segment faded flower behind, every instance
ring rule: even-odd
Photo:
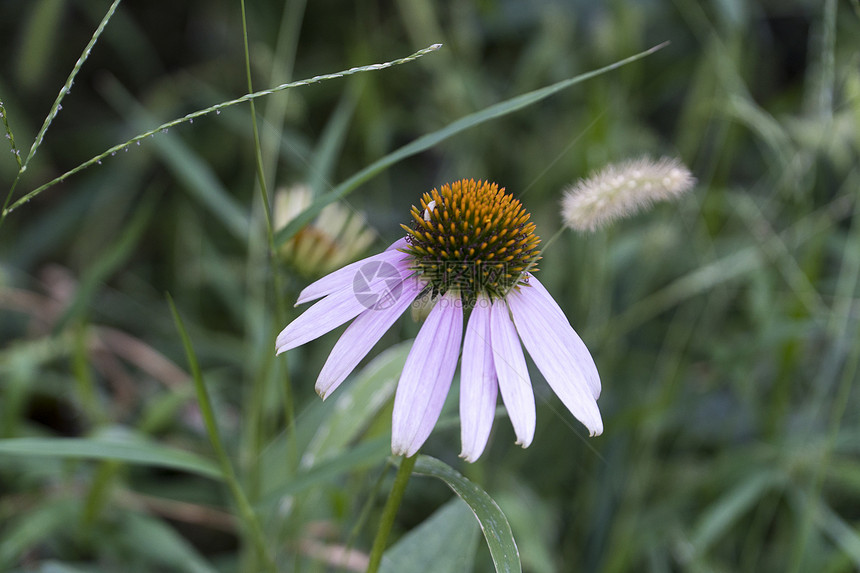
[[[320,299],[281,332],[275,345],[278,353],[295,348],[354,319],[333,348],[317,379],[316,390],[324,399],[339,386],[404,311],[419,297],[429,297],[433,305],[408,355],[395,395],[392,428],[392,453],[413,456],[428,438],[441,412],[461,354],[460,399],[462,458],[474,462],[486,447],[500,393],[519,444],[526,448],[534,437],[536,418],[534,396],[522,347],[527,350],[548,383],[571,413],[595,436],[604,429],[596,401],[601,389],[595,362],[557,304],[533,274],[540,253],[534,226],[520,202],[495,184],[464,179],[425,194],[411,212],[412,226],[403,226],[407,234],[382,253],[346,266],[315,282],[301,292],[297,304]]]
[[[631,215],[655,202],[674,199],[691,189],[695,184],[695,179],[687,168],[677,159],[665,157],[656,162],[648,158],[644,158],[606,167],[566,190],[562,202],[562,218],[565,225],[579,231],[593,231],[617,219]]]
[[[318,277],[353,261],[374,241],[375,233],[366,227],[364,218],[361,214],[350,211],[338,203],[333,203],[324,207],[316,219],[304,227],[280,248],[280,253],[285,261],[292,265],[300,274],[309,277]],[[274,218],[276,228],[282,228],[311,205],[313,197],[310,187],[300,184],[285,190],[278,190],[274,199]]]

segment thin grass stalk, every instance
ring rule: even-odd
[[[825,473],[838,440],[843,418],[851,396],[860,362],[860,346],[856,342],[857,320],[852,308],[857,306],[853,291],[860,280],[860,257],[856,253],[860,252],[860,201],[855,200],[851,229],[843,249],[843,256],[837,284],[836,299],[828,325],[833,345],[826,361],[827,366],[821,380],[822,386],[830,391],[820,392],[817,399],[823,402],[832,391],[830,371],[835,382],[837,364],[842,363],[842,372],[836,391],[827,435],[804,499],[805,505],[800,526],[799,539],[794,545],[791,562],[793,572],[800,572],[817,515]],[[859,178],[856,168],[846,182],[846,187],[854,188],[853,184]]]
[[[250,504],[238,479],[228,454],[221,440],[214,413],[196,356],[189,337],[176,307],[172,299],[168,293],[167,298],[174,320],[185,350],[194,383],[197,396],[198,405],[211,443],[222,471],[222,477],[226,482],[236,504],[249,536],[255,548],[258,560],[264,564],[265,569],[273,573],[277,572],[274,561],[267,549],[264,534],[257,516]]]
[[[0,222],[10,213],[40,194],[47,189],[56,185],[71,176],[95,164],[109,156],[147,138],[176,126],[190,122],[197,118],[214,112],[218,113],[228,107],[263,97],[288,89],[309,85],[360,73],[381,70],[413,61],[440,48],[441,44],[433,44],[406,57],[382,63],[350,68],[339,72],[320,75],[307,79],[288,83],[257,92],[247,94],[235,99],[219,103],[164,123],[148,131],[142,133],[124,142],[114,146],[24,195],[9,206],[5,206],[0,214]]]
[[[290,80],[293,73],[302,21],[305,13],[306,0],[289,0],[283,5],[280,25],[269,75],[269,84],[278,84]],[[263,154],[264,173],[268,175],[270,185],[275,188],[279,155],[278,150],[281,144],[281,129],[283,124],[290,95],[288,91],[283,97],[267,99],[263,113],[264,122],[273,128],[262,134],[261,143]]]
[[[249,106],[254,148],[255,170],[263,208],[268,246],[268,260],[274,283],[277,323],[281,322],[285,312],[280,295],[281,287],[280,274],[276,267],[273,244],[273,224],[271,207],[262,160],[262,154],[254,100],[250,101]],[[252,449],[250,456],[252,463],[247,476],[250,484],[251,498],[256,500],[259,480],[259,462],[263,439],[263,411],[266,381],[267,377],[259,373],[252,382],[254,386],[251,393],[248,416],[251,434],[251,443]],[[253,84],[251,74],[246,12],[244,0],[240,0],[246,80],[248,92],[253,93]],[[285,399],[284,413],[288,420],[288,428],[292,419],[292,403]],[[291,396],[291,392],[287,391],[286,395]]]
[[[92,49],[122,0],[114,0],[93,35],[75,64],[71,72],[49,111],[44,122],[23,162],[20,157],[20,152],[15,145],[14,138],[7,122],[6,111],[0,101],[0,109],[7,137],[9,138],[19,169],[3,204],[2,212],[0,212],[0,227],[11,209],[7,209],[20,179],[42,142],[46,133],[52,122],[62,108],[61,103],[64,98],[70,91],[75,78],[90,54]]]
[[[14,135],[8,123],[7,112],[2,101],[0,101],[0,118],[2,121],[7,139],[10,142],[11,152],[15,157],[19,170],[22,168],[22,163],[19,150],[16,145]],[[6,202],[7,204],[10,198],[7,196]],[[4,209],[6,205],[4,202]]]
[[[101,410],[96,390],[96,385],[90,368],[88,350],[89,333],[86,325],[81,322],[74,327],[74,342],[72,356],[72,371],[77,384],[77,397],[81,404],[83,410],[87,416],[89,424],[99,425],[107,423],[108,419]]]
[[[19,176],[26,170],[29,163],[35,155],[44,138],[45,135],[53,120],[62,108],[61,103],[64,98],[70,91],[76,77],[105,28],[107,24],[120,4],[121,0],[114,0],[93,35],[75,64],[71,72],[56,98],[19,171]]]
[[[499,118],[534,104],[576,84],[601,75],[648,56],[667,46],[670,42],[664,42],[646,50],[598,69],[555,83],[489,106],[457,120],[434,132],[422,136],[374,162],[353,175],[329,192],[317,197],[307,209],[295,217],[282,229],[277,232],[276,244],[283,244],[314,218],[325,206],[345,196],[392,165],[406,158],[431,148],[456,134],[491,120]]]

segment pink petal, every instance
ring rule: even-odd
[[[463,314],[462,305],[458,295],[447,293],[436,304],[418,334],[408,356],[398,384],[394,404],[392,427],[392,452],[396,455],[413,456],[427,439],[441,412],[457,365],[463,326]]]
[[[536,422],[536,417],[534,397],[522,348],[517,332],[509,316],[508,308],[504,300],[495,300],[492,306],[490,323],[493,357],[500,391],[516,435],[518,444],[528,447],[533,440]]]
[[[330,294],[343,291],[352,291],[356,274],[364,265],[374,262],[385,262],[394,265],[405,272],[407,268],[398,263],[402,263],[407,259],[408,255],[397,250],[407,245],[405,238],[397,240],[383,252],[352,263],[319,279],[304,289],[299,295],[296,305],[311,301]]]
[[[329,286],[338,283],[339,287],[324,298],[313,305],[286,327],[279,335],[276,341],[276,350],[278,354],[301,345],[330,331],[357,316],[365,310],[387,306],[401,293],[404,282],[418,282],[411,274],[406,259],[393,259],[395,255],[406,256],[396,251],[387,251],[376,256],[388,256],[390,260],[364,261],[350,273],[348,282],[342,272],[353,266],[351,264],[314,283],[317,284],[333,276],[338,275]]]
[[[595,400],[600,397],[601,385],[597,368],[592,357],[585,344],[570,325],[564,313],[546,289],[533,275],[529,277],[528,287],[520,287],[524,289],[534,289],[537,294],[531,298],[538,300],[546,312],[554,312],[567,327],[559,326],[558,330],[564,333],[565,338],[563,344],[571,353],[583,376],[587,382]]]
[[[490,299],[480,296],[472,312],[467,326],[463,348],[461,369],[460,404],[462,456],[468,462],[475,462],[485,449],[488,440],[494,417],[498,391],[498,383],[494,367],[490,333]]]
[[[299,346],[324,334],[334,329],[369,309],[360,302],[350,288],[348,291],[341,291],[330,295],[314,304],[282,330],[276,341],[276,350],[277,354]]]
[[[521,287],[519,291],[511,291],[506,298],[518,332],[527,350],[550,386],[573,415],[589,429],[591,435],[602,434],[603,426],[593,389],[585,375],[594,364],[589,354],[587,363],[580,362],[580,356],[570,345],[573,338],[578,339],[569,323],[552,306],[548,305],[544,296],[545,291],[534,287]]]
[[[384,334],[420,293],[424,285],[418,281],[408,280],[402,283],[402,290],[392,306],[382,309],[368,309],[358,316],[350,325],[336,343],[320,373],[316,385],[316,391],[324,399],[341,384]]]

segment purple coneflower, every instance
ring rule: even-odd
[[[535,228],[519,201],[493,183],[462,180],[424,194],[418,207],[412,206],[412,227],[402,226],[408,234],[383,252],[344,267],[315,282],[301,292],[297,304],[322,298],[280,332],[275,345],[278,353],[300,346],[355,318],[334,346],[318,378],[315,389],[324,399],[338,387],[404,311],[422,294],[435,302],[409,353],[396,390],[392,428],[392,453],[412,457],[429,436],[441,412],[453,378],[462,346],[460,405],[462,457],[473,463],[482,453],[489,436],[500,391],[519,444],[526,448],[533,440],[536,420],[534,396],[522,348],[523,344],[546,380],[567,408],[594,436],[603,432],[602,422],[596,401],[601,391],[598,373],[592,357],[553,298],[532,274],[540,254]],[[464,312],[469,314],[463,338]]]

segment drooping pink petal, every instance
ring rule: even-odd
[[[530,355],[550,386],[573,415],[588,428],[592,436],[602,434],[603,425],[594,393],[584,373],[593,362],[589,356],[588,364],[584,365],[579,361],[579,357],[570,347],[572,328],[566,320],[547,304],[541,291],[534,287],[521,287],[519,291],[511,291],[506,298],[518,333]]]
[[[405,238],[402,238],[392,244],[383,252],[347,265],[319,279],[304,289],[299,295],[296,305],[302,304],[336,292],[352,290],[356,274],[365,264],[376,262],[386,262],[400,268],[406,268],[399,264],[406,260],[408,255],[397,250],[407,245]]]
[[[534,396],[521,344],[514,325],[511,321],[506,303],[502,298],[492,303],[490,325],[494,364],[498,378],[499,389],[517,438],[517,443],[527,448],[533,440],[536,423],[536,416]]]
[[[485,449],[493,422],[498,392],[498,383],[494,367],[490,331],[490,299],[479,295],[477,303],[471,313],[466,330],[461,364],[460,401],[461,435],[462,450],[459,456],[470,462],[476,461]]]
[[[398,292],[404,282],[418,282],[412,275],[406,259],[392,259],[393,263],[385,260],[365,262],[351,272],[352,278],[346,282],[342,275],[337,281],[341,286],[313,305],[286,327],[279,335],[276,341],[276,349],[278,354],[306,343],[330,331],[355,317],[365,310],[376,307],[387,306],[387,298]],[[396,251],[386,251],[383,255],[387,253],[396,253]],[[344,267],[334,275],[348,268]]]
[[[356,297],[350,289],[334,293],[315,303],[283,329],[276,339],[276,350],[277,354],[299,346],[309,341],[317,338],[354,318],[368,309]]]
[[[316,382],[316,390],[323,399],[336,389],[420,293],[424,284],[413,280],[407,280],[401,284],[400,291],[390,307],[366,310],[353,321],[336,343],[321,371]]]
[[[563,344],[572,354],[583,376],[587,382],[595,400],[600,397],[601,385],[597,368],[592,357],[585,344],[570,325],[564,313],[547,290],[534,276],[529,276],[529,286],[520,287],[523,289],[534,289],[537,294],[532,297],[547,313],[551,309],[568,328],[559,327],[559,331],[563,332],[565,337]]]
[[[392,426],[392,452],[396,455],[413,456],[428,437],[440,414],[457,365],[463,326],[463,311],[459,295],[446,293],[431,311],[414,342],[403,369],[395,396]]]

